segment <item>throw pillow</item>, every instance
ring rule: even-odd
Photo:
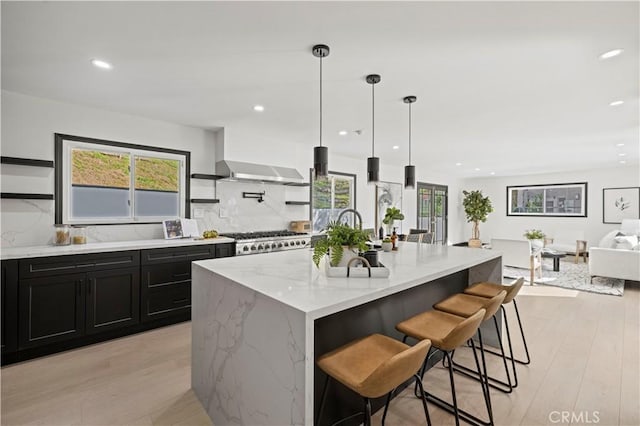
[[[635,236],[617,236],[616,238],[615,236],[616,245],[615,249],[620,249],[631,250],[635,248],[638,244],[638,238]]]
[[[619,230],[615,230],[606,234],[601,240],[598,245],[598,247],[605,248],[615,248],[616,244],[616,243],[614,239],[617,235],[618,237]]]

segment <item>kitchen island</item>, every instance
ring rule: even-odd
[[[237,424],[258,425],[313,424],[321,387],[321,374],[314,364],[317,357],[351,340],[376,332],[402,338],[394,328],[397,322],[430,308],[432,304],[479,281],[501,282],[501,254],[497,251],[401,242],[398,252],[380,253],[380,261],[390,269],[389,278],[329,278],[312,263],[310,249],[194,262],[192,288],[192,388],[215,425]],[[332,422],[359,409],[359,400],[336,384],[329,397],[322,421]]]

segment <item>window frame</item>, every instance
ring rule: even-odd
[[[310,170],[310,178],[309,197],[310,201],[309,210],[309,218],[311,225],[311,230],[315,229],[313,218],[314,216],[313,212],[314,210],[313,188],[315,176],[313,167]],[[349,177],[353,179],[353,209],[357,210],[357,175],[353,173],[349,173],[332,171],[328,171],[328,175],[341,176]]]
[[[160,223],[168,217],[160,216],[143,216],[136,220],[135,211],[135,200],[131,205],[130,216],[125,218],[92,218],[84,220],[79,220],[71,218],[70,190],[71,186],[71,165],[70,153],[72,148],[91,148],[86,145],[95,145],[97,149],[114,152],[125,152],[132,156],[129,160],[135,164],[135,156],[175,159],[181,161],[181,168],[178,194],[180,199],[179,204],[179,213],[180,217],[190,218],[190,152],[186,151],[135,144],[99,139],[55,133],[55,223],[61,223],[73,225],[112,225],[135,224],[151,224]],[[131,174],[129,191],[133,194],[135,190],[135,169]]]

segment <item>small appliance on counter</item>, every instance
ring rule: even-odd
[[[311,226],[311,222],[308,220],[299,220],[297,221],[291,221],[289,226],[289,230],[293,232],[302,233],[310,233],[312,230]]]

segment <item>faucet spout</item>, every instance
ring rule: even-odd
[[[358,228],[362,230],[362,219],[361,215],[357,210],[350,208],[351,209],[346,209],[342,211],[339,215],[337,219],[338,224],[339,223],[342,217],[347,213],[353,213],[358,219],[359,225],[358,223]]]

